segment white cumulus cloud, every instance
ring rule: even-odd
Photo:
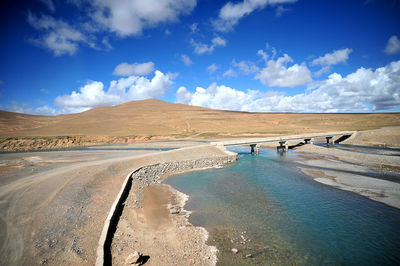
[[[214,63],[212,64],[207,67],[207,71],[210,73],[214,73],[215,71],[219,69],[219,66]]]
[[[185,87],[181,86],[177,91],[175,95],[176,97],[176,102],[184,104],[190,104],[192,98],[192,94],[188,91],[187,90]]]
[[[352,50],[352,49],[347,48],[339,50],[336,50],[331,53],[327,53],[323,56],[321,56],[313,60],[311,63],[312,67],[313,66],[319,65],[323,67],[318,71],[314,75],[319,76],[324,73],[330,72],[331,68],[331,66],[337,64],[342,63],[346,63]]]
[[[68,95],[58,96],[55,100],[56,105],[60,107],[63,111],[63,113],[80,112],[96,107],[114,105],[133,100],[137,100],[160,97],[164,96],[165,92],[170,89],[174,75],[165,74],[157,70],[155,72],[155,76],[150,80],[142,76],[129,76],[129,77],[111,81],[108,90],[105,90],[103,82],[93,81],[80,88],[79,91],[74,91]]]
[[[394,35],[390,37],[387,44],[385,48],[385,53],[388,54],[395,54],[400,52],[400,41],[397,36]]]
[[[311,62],[311,65],[316,66],[314,65],[328,66],[346,62],[348,60],[349,56],[349,55],[352,51],[352,49],[347,48],[339,50],[336,50],[331,53],[327,53],[323,56],[319,57],[315,59]]]
[[[52,16],[48,16],[44,15],[40,17],[37,17],[31,13],[28,13],[28,20],[29,24],[40,32],[38,37],[32,39],[33,43],[39,46],[45,47],[53,52],[55,56],[59,56],[65,54],[72,55],[76,53],[78,46],[82,43],[86,44],[90,44],[86,36],[79,31],[70,26],[69,24],[61,20],[55,20]]]
[[[281,93],[264,93],[260,91],[249,90],[245,92],[222,85],[212,84],[206,89],[199,87],[193,93],[189,92],[186,88],[182,87],[176,92],[176,101],[182,103],[219,109],[260,112],[345,112],[364,111],[387,110],[400,106],[400,61],[396,61],[375,70],[362,68],[344,77],[336,73],[331,74],[327,79],[323,81],[311,91],[290,96],[285,95]]]
[[[237,74],[233,69],[229,69],[223,73],[224,78],[225,76],[232,77],[236,77],[237,75]]]
[[[253,99],[253,91],[244,92],[237,90],[231,88],[223,85],[219,87],[215,82],[206,89],[199,87],[198,86],[193,94],[187,91],[185,87],[180,87],[176,93],[177,101],[181,103],[212,108],[215,109],[236,110],[240,110],[245,108],[246,104]]]
[[[227,41],[224,39],[218,36],[213,38],[210,45],[205,44],[201,42],[197,42],[192,39],[191,40],[191,45],[193,46],[194,50],[195,53],[200,55],[206,53],[212,53],[215,49],[216,47],[221,46],[226,46]]]
[[[27,19],[30,25],[37,30],[36,37],[32,38],[32,43],[50,50],[57,56],[68,54],[74,55],[82,44],[88,45],[91,48],[101,50],[108,50],[112,49],[108,38],[111,34],[115,34],[119,37],[138,36],[142,34],[144,30],[179,21],[180,16],[186,15],[192,12],[197,3],[197,0],[148,0],[144,1],[128,0],[73,0],[65,1],[64,5],[68,5],[67,10],[71,9],[68,16],[63,16],[62,12],[55,13],[56,5],[59,1],[49,0],[38,0],[42,2],[53,15],[59,17],[53,17],[45,14],[38,17],[28,12]]]
[[[114,69],[113,74],[114,75],[121,76],[142,75],[146,75],[154,71],[154,63],[150,61],[151,62],[129,64],[125,62],[124,62],[120,64]]]
[[[241,61],[237,62],[234,58],[232,61],[232,65],[238,68],[242,72],[245,74],[251,74],[259,71],[259,67],[254,64],[256,63],[249,61]]]
[[[257,75],[256,73],[255,79],[259,79],[263,84],[267,84],[268,86],[287,87],[294,87],[302,85],[312,81],[311,75],[310,71],[304,63],[300,64],[301,65],[295,64],[287,68],[287,64],[293,62],[293,59],[286,54],[276,60],[270,60],[266,62],[266,67],[262,69]]]
[[[92,7],[92,11],[89,16],[95,21],[110,31],[115,33],[120,36],[140,35],[145,28],[152,28],[162,23],[179,21],[177,20],[180,15],[188,14],[193,10],[197,2],[196,0],[154,0],[138,1],[116,0],[96,0],[92,1],[87,1]]]
[[[184,65],[189,66],[193,64],[192,59],[191,61],[190,57],[185,54],[183,54],[182,56],[181,54],[181,59],[184,64]]]
[[[281,4],[289,3],[293,3],[298,0],[242,0],[244,1],[234,3],[230,2],[226,4],[220,9],[218,18],[213,22],[213,25],[216,30],[224,32],[232,30],[234,26],[238,23],[240,19],[250,14],[254,11],[264,9],[266,6],[271,5],[269,6],[280,5],[281,10],[283,8]]]

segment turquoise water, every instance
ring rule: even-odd
[[[195,225],[205,227],[210,233],[209,244],[217,246],[220,251],[218,257],[220,265],[239,265],[248,264],[271,265],[293,264],[302,265],[400,265],[400,210],[367,199],[356,194],[343,191],[317,183],[294,168],[294,160],[299,158],[291,150],[287,156],[281,156],[274,150],[262,149],[259,156],[247,154],[248,148],[236,148],[232,151],[239,152],[240,159],[227,168],[188,173],[169,178],[166,183],[191,196],[185,208],[193,211],[189,221]],[[230,250],[236,247],[240,252],[234,255]],[[250,259],[245,256],[251,254]]]

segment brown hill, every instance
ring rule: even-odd
[[[252,135],[290,134],[340,130],[361,130],[377,128],[385,126],[400,126],[400,113],[348,114],[309,114],[287,113],[252,113],[216,110],[179,104],[174,104],[158,100],[151,99],[146,100],[129,102],[116,106],[95,108],[85,112],[76,114],[53,116],[38,116],[0,111],[0,136],[6,137],[19,136],[141,136],[170,136],[174,137]]]

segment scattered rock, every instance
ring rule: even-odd
[[[233,254],[237,254],[238,253],[238,249],[234,248],[231,249],[233,250],[231,250]]]
[[[140,252],[136,251],[132,252],[134,253],[129,254],[125,261],[126,265],[130,265],[138,263],[138,262],[142,255]]]
[[[170,213],[173,214],[178,214],[181,212],[179,211],[181,210],[177,209],[174,208],[170,210]]]

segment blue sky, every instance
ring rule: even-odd
[[[203,0],[114,0],[48,0],[6,1],[0,3],[1,36],[0,69],[0,109],[17,112],[50,115],[79,112],[100,106],[116,105],[127,101],[154,98],[167,101],[230,110],[272,112],[383,112],[400,111],[400,0],[329,1],[295,0],[249,0],[227,1]]]

